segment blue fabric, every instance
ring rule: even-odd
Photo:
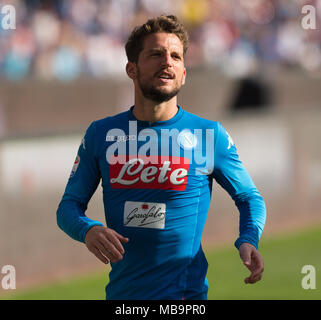
[[[124,245],[125,253],[122,260],[111,264],[112,268],[106,290],[107,299],[188,299],[194,297],[207,297],[208,283],[206,276],[208,264],[201,245],[201,237],[206,220],[211,198],[212,186],[214,179],[230,194],[240,212],[240,234],[234,245],[238,248],[244,242],[248,242],[257,247],[265,222],[265,202],[238,157],[236,148],[231,138],[220,123],[201,118],[178,107],[178,113],[170,120],[151,123],[146,121],[137,121],[132,112],[133,108],[117,115],[93,122],[88,129],[78,151],[79,163],[75,165],[57,211],[57,222],[60,228],[74,239],[83,242],[86,232],[94,225],[104,225],[100,222],[92,220],[85,216],[88,203],[101,180],[102,185],[106,225],[131,240]],[[127,212],[132,203],[140,210],[153,204],[166,206],[165,212],[158,212],[139,220],[139,214],[134,217]],[[129,155],[135,159],[139,158],[144,160],[142,170],[138,161],[129,166]],[[111,163],[111,159],[125,159],[126,163],[118,164]],[[145,163],[150,155],[150,161],[157,159],[158,164]],[[174,164],[178,158],[180,163]],[[165,157],[162,161],[160,155]]]

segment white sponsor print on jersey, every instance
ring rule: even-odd
[[[158,165],[150,165],[150,160],[146,157],[144,158],[133,158],[127,161],[124,165],[120,164],[112,165],[110,167],[110,182],[112,185],[116,184],[120,187],[130,186],[150,188],[162,188],[162,184],[164,184],[163,188],[178,189],[176,188],[185,190],[189,164],[183,164],[182,166],[171,164],[172,157],[166,157],[170,160],[159,161]],[[182,163],[185,158],[180,158]]]
[[[164,203],[137,202],[131,201],[126,201],[124,208],[124,226],[133,227],[151,228],[158,229],[164,229],[165,225],[166,204]]]
[[[107,135],[106,137],[106,141],[109,142],[118,142],[135,141],[137,139],[136,136],[137,135],[120,135],[116,136],[114,135]]]

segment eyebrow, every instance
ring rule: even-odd
[[[163,52],[166,50],[162,48],[150,48],[152,49],[148,49],[147,52],[148,53],[159,52]],[[179,56],[183,56],[183,53],[181,53],[177,50],[175,50],[171,51],[172,55],[174,52],[174,54],[178,54]]]

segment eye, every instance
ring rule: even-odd
[[[172,57],[176,60],[180,60],[181,58],[182,57],[178,54],[172,54]]]

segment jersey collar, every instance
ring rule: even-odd
[[[130,108],[128,111],[128,116],[129,120],[136,121],[137,121],[137,126],[144,127],[151,127],[164,126],[168,126],[173,124],[179,120],[182,116],[184,112],[182,108],[178,105],[177,104],[178,109],[177,114],[176,112],[175,116],[168,120],[162,121],[158,121],[151,123],[153,122],[147,121],[143,121],[136,119],[136,118],[133,113],[133,110],[134,106],[130,107]]]

